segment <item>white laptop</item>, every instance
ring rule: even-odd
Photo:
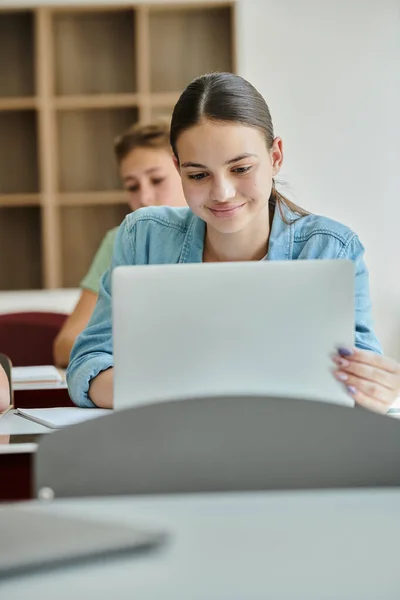
[[[331,357],[337,346],[354,346],[354,264],[346,260],[295,260],[291,261],[276,261],[130,266],[117,267],[113,273],[114,407],[120,409],[145,403],[215,395],[263,395],[325,401],[352,406],[354,402],[334,376]]]

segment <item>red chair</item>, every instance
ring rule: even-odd
[[[62,313],[44,312],[20,312],[0,315],[0,350],[9,356],[13,366],[52,365],[54,361],[53,356],[53,342],[68,315]],[[61,406],[73,406],[66,388],[60,389],[14,390],[13,403],[16,408],[43,408]]]
[[[9,313],[0,315],[0,350],[8,356],[14,366],[22,366],[45,365],[54,363],[53,354],[53,343],[55,338],[67,317],[67,315],[62,313],[44,312],[20,312],[16,313]]]

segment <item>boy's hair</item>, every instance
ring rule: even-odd
[[[158,119],[160,120],[145,124],[136,123],[130,127],[123,133],[115,139],[114,146],[114,151],[119,164],[132,150],[138,148],[152,148],[170,150],[170,125],[167,119]]]

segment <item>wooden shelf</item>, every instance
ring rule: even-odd
[[[41,213],[39,207],[22,207],[0,208],[0,290],[38,289],[42,287],[41,248]]]
[[[53,17],[55,69],[55,95],[69,95],[119,93],[131,93],[136,91],[136,83],[134,55],[135,50],[134,37],[134,11],[130,10],[94,12],[88,8],[87,12],[67,11],[54,13]]]
[[[62,287],[78,287],[80,282],[87,272],[94,256],[104,236],[108,230],[119,225],[129,210],[125,204],[123,205],[78,207],[61,207],[62,232],[61,236],[63,263],[62,268],[63,276]],[[77,240],[84,240],[84,244],[77,243]]]
[[[111,205],[118,204],[126,206],[126,192],[119,190],[112,191],[94,191],[86,192],[64,193],[58,195],[58,204],[61,206],[81,206],[104,205]]]
[[[162,119],[167,121],[171,118],[172,108],[173,110],[173,105],[171,106],[160,106],[150,107],[150,120],[155,120]]]
[[[37,127],[35,111],[29,110],[21,111],[6,111],[0,112],[0,194],[26,194],[38,192],[38,168],[37,145]]]
[[[69,96],[55,98],[53,101],[54,108],[61,110],[88,109],[109,108],[130,107],[137,106],[144,100],[137,94],[102,94],[100,95],[95,95]]]
[[[15,11],[0,15],[0,71],[1,75],[0,92],[0,97],[27,97],[35,95],[34,72],[34,41],[33,37],[34,25],[34,14],[30,11]]]
[[[160,92],[151,94],[148,98],[148,102],[151,107],[157,107],[170,106],[173,108],[180,96],[181,91],[173,91],[171,92]]]
[[[173,109],[180,95],[180,92],[163,92],[159,93],[154,93],[149,95],[148,99],[149,113],[150,113],[149,118],[152,120],[162,118],[167,120],[171,118]]]
[[[101,191],[119,189],[119,180],[116,162],[113,152],[113,142],[117,135],[123,131],[137,120],[137,110],[126,109],[98,109],[94,111],[81,110],[77,111],[63,111],[57,114],[58,121],[59,159],[59,188],[60,192]]]
[[[41,198],[39,194],[2,194],[0,197],[0,207],[30,206],[39,206],[41,203]]]
[[[174,106],[182,91],[192,78],[213,70],[235,71],[235,2],[221,1],[153,4],[150,0],[141,0],[138,4],[88,5],[80,5],[40,6],[20,9],[0,9],[0,264],[2,289],[77,286],[85,274],[106,231],[119,224],[129,209],[119,178],[113,147],[115,137],[137,121],[143,122],[160,117],[170,118]]]
[[[164,10],[159,7],[155,10],[150,9],[150,61],[151,67],[150,84],[152,92],[167,92],[181,90],[195,77],[201,74],[212,71],[231,71],[233,66],[232,57],[232,30],[229,6],[214,8],[207,7],[184,10],[178,6]]]
[[[201,0],[195,1],[189,0],[189,2],[173,2],[169,3],[159,2],[151,3],[147,5],[150,12],[155,13],[159,12],[163,13],[174,12],[182,12],[186,14],[192,11],[204,10],[211,11],[215,9],[227,8],[234,9],[235,5],[235,0]]]
[[[0,111],[8,111],[23,110],[36,109],[38,104],[36,97],[17,97],[1,98],[0,96]]]

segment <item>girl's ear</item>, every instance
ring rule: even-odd
[[[273,171],[273,175],[276,176],[279,172],[281,168],[283,160],[283,145],[282,140],[279,136],[274,139],[273,145],[271,151],[271,155]]]

